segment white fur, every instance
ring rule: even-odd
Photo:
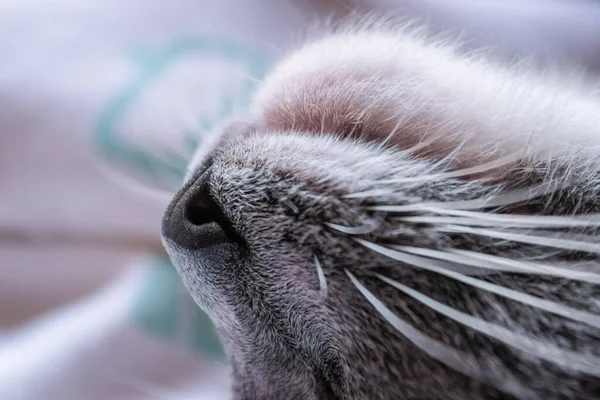
[[[576,154],[581,165],[591,161],[595,167],[600,166],[600,100],[592,84],[580,76],[561,76],[522,65],[493,65],[480,55],[468,57],[458,53],[455,46],[442,42],[428,41],[419,34],[399,29],[369,29],[338,32],[307,45],[283,61],[265,81],[253,104],[253,112],[257,115],[264,114],[265,110],[289,107],[301,103],[327,112],[335,103],[351,97],[357,102],[356,115],[367,120],[370,113],[386,110],[389,118],[394,120],[398,135],[409,133],[419,141],[431,137],[468,139],[461,153],[474,161],[518,152],[536,161],[549,158],[572,159]],[[356,99],[357,87],[363,90],[362,98]],[[320,85],[327,88],[319,90],[306,90]]]

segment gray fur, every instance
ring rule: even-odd
[[[353,139],[354,128],[340,122],[330,131],[283,129],[272,121],[275,111],[269,109],[270,121],[247,125],[243,134],[218,133],[167,210],[163,224],[164,243],[196,302],[210,314],[221,335],[233,369],[234,400],[363,399],[594,399],[600,397],[600,376],[557,362],[532,355],[439,313],[377,277],[388,278],[456,310],[528,338],[575,354],[575,359],[594,362],[600,358],[600,330],[593,325],[561,316],[393,259],[361,245],[356,238],[390,248],[396,245],[438,250],[461,249],[516,260],[575,269],[583,265],[598,266],[598,254],[546,245],[532,245],[448,229],[434,224],[403,221],[406,216],[437,216],[431,210],[373,215],[373,206],[443,203],[491,198],[514,190],[546,184],[554,189],[497,210],[480,207],[479,212],[571,217],[600,213],[600,168],[588,159],[580,169],[575,158],[556,157],[514,164],[485,184],[477,176],[453,177],[443,175],[451,166],[401,148],[401,138],[386,147],[380,146],[386,135],[372,131]],[[598,315],[600,311],[600,286],[587,281],[508,271],[470,275],[474,278]],[[436,343],[464,355],[462,371],[426,352],[384,318],[348,276],[359,282],[396,316]],[[196,230],[186,225],[185,212],[200,196],[209,196],[219,209],[218,224],[226,221],[228,237],[235,239],[210,246],[194,237]],[[599,225],[582,226],[551,228],[498,227],[497,231],[598,243]],[[311,116],[325,120],[337,110],[317,107]],[[343,232],[334,228],[370,226],[375,228]],[[315,261],[321,266],[326,282],[325,291]],[[351,194],[370,192],[374,195],[355,196]],[[369,126],[381,126],[371,118]]]

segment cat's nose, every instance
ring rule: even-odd
[[[162,222],[162,236],[167,245],[191,249],[203,249],[231,241],[224,229],[225,220],[222,211],[210,193],[208,182],[208,174],[204,173],[197,179],[187,184],[174,198],[165,213]]]

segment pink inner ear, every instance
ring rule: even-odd
[[[279,86],[273,84],[264,91],[255,109],[267,130],[310,133],[321,135],[333,134],[345,138],[383,144],[387,147],[408,150],[417,158],[439,161],[453,152],[461,145],[461,138],[458,134],[463,128],[460,123],[456,124],[457,135],[448,133],[447,117],[436,108],[435,103],[430,107],[418,107],[414,110],[409,109],[411,104],[399,104],[398,98],[385,89],[395,77],[391,77],[384,71],[374,71],[368,70],[336,71],[318,71],[312,74],[301,75],[288,82],[279,82]],[[468,168],[490,160],[495,156],[482,150],[471,140],[464,145],[450,164],[452,168]]]
[[[318,135],[332,134],[345,138],[383,144],[387,147],[411,151],[414,157],[435,161],[439,161],[460,147],[460,137],[443,137],[436,127],[436,116],[425,112],[417,112],[401,119],[395,117],[393,111],[385,106],[369,107],[364,105],[360,96],[348,96],[344,99],[337,99],[326,91],[303,96],[291,96],[282,98],[270,104],[263,112],[264,128],[280,131],[311,133]],[[479,156],[467,143],[457,155],[451,164],[453,168],[468,168],[489,160]]]

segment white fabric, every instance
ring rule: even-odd
[[[132,326],[130,320],[132,309],[147,267],[143,264],[133,265],[108,288],[95,295],[69,306],[54,314],[32,323],[17,334],[7,337],[0,349],[0,399],[7,400],[27,399],[72,400],[145,399],[181,399],[216,400],[228,398],[229,388],[228,371],[226,367],[205,362],[181,349],[156,340]]]

